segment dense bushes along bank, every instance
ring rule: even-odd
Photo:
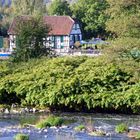
[[[109,62],[109,60],[106,60],[105,55],[97,58],[79,57],[70,57],[56,58],[50,59],[44,58],[30,61],[26,63],[18,64],[7,64],[10,62],[0,62],[0,104],[7,104],[18,103],[22,105],[37,106],[45,106],[62,110],[65,109],[69,109],[79,111],[97,110],[100,111],[112,111],[127,112],[140,113],[140,78],[137,73],[136,68],[139,67],[138,63],[135,63],[135,67],[133,68],[134,63],[128,62],[117,63],[117,61]]]

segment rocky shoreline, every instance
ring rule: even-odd
[[[0,113],[3,114],[18,114],[33,113],[50,113],[51,112],[49,108],[41,109],[40,109],[33,107],[20,107],[15,105],[9,106],[5,105],[7,106],[2,105],[4,106],[0,107]]]

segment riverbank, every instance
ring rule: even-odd
[[[101,110],[100,109],[98,110],[99,109],[94,110],[96,109],[92,110],[78,111],[69,109],[65,109],[63,108],[62,110],[58,110],[47,107],[30,107],[28,106],[22,107],[18,105],[12,104],[11,106],[9,105],[0,105],[0,114],[3,115],[1,114],[6,115],[17,115],[32,114],[44,113],[46,114],[53,113],[51,114],[55,113],[54,114],[62,113],[62,114],[66,112],[69,113],[76,114],[74,113],[81,114],[94,114],[92,113],[96,114],[100,114],[100,113],[105,114],[109,114],[112,115],[110,114],[120,115],[118,114],[123,115],[139,115],[139,113],[125,112],[114,111],[113,113],[113,111]]]

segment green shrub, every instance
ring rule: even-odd
[[[37,128],[43,128],[53,126],[61,126],[63,124],[64,120],[60,117],[49,116],[49,117],[44,120],[42,120],[38,123],[36,125]]]
[[[16,140],[29,140],[29,136],[25,134],[18,134],[13,138]]]
[[[135,138],[139,140],[140,140],[140,132],[136,132],[136,134]]]
[[[79,111],[83,110],[85,111],[95,109],[93,110],[103,111],[101,110],[108,111],[126,112],[140,113],[140,84],[139,63],[134,61],[116,62],[108,61],[105,56],[100,56],[95,58],[85,57],[62,57],[50,59],[46,58],[32,60],[26,63],[14,64],[11,68],[0,66],[0,69],[2,69],[2,76],[0,79],[0,104],[10,104],[16,102],[25,106],[44,106],[53,109],[62,110],[67,109]],[[3,69],[7,73],[8,74],[3,75]]]
[[[0,109],[6,109],[6,107],[9,111],[10,110],[10,106],[6,104],[0,104]]]
[[[122,123],[120,124],[115,127],[115,131],[118,133],[121,133],[128,132],[128,126],[126,124]]]
[[[80,125],[78,126],[77,126],[73,129],[76,131],[81,131],[86,129],[84,125]]]
[[[6,105],[2,104],[0,104],[0,109],[5,109],[6,107]]]

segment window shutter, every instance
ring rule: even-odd
[[[64,40],[64,36],[61,36],[61,48],[64,48],[63,44]]]
[[[0,36],[0,48],[3,48],[3,38],[4,37]]]

